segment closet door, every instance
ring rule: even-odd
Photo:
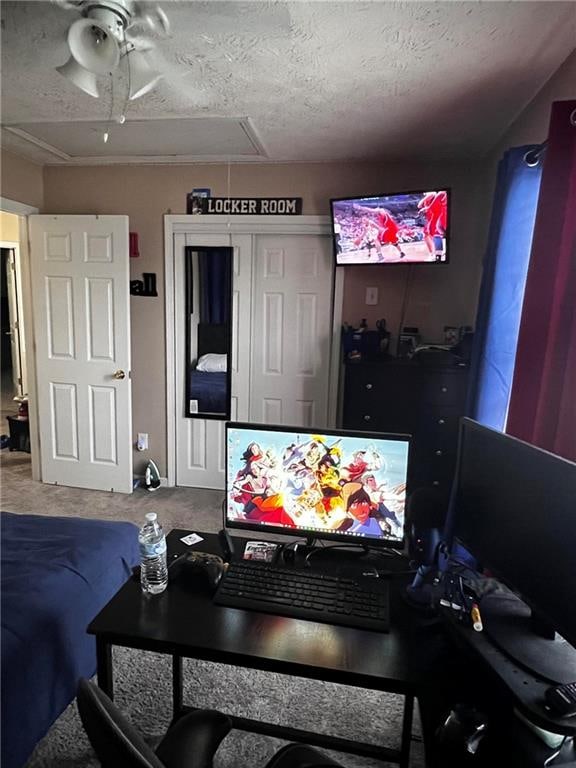
[[[176,364],[176,379],[175,394],[177,407],[176,426],[176,485],[181,486],[220,489],[224,489],[225,448],[224,420],[195,418],[185,418],[186,381],[185,282],[185,267],[184,250],[186,246],[200,246],[232,247],[234,252],[233,274],[232,337],[231,413],[232,420],[247,420],[249,405],[249,357],[244,346],[250,338],[252,235],[207,234],[203,233],[194,234],[188,233],[174,235],[175,323],[174,351]]]
[[[251,358],[250,421],[320,428],[329,426],[328,409],[332,328],[333,274],[331,240],[326,235],[256,235],[254,245],[252,304],[252,322],[253,332]]]

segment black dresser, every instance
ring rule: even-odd
[[[399,432],[412,434],[413,440],[408,486],[411,490],[424,486],[432,486],[438,489],[443,499],[448,501],[454,472],[458,437],[458,419],[464,415],[469,368],[465,365],[436,363],[392,358],[388,360],[348,362],[345,367],[343,425],[345,429],[381,432]]]

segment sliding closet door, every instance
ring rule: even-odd
[[[329,221],[327,217],[311,216],[167,216],[165,220],[171,260],[167,260],[168,295],[174,295],[173,324],[167,323],[167,345],[173,353],[174,365],[168,366],[174,399],[170,398],[170,411],[175,415],[173,436],[174,460],[169,459],[177,486],[224,489],[224,421],[185,417],[185,291],[184,250],[186,246],[233,246],[234,252],[232,326],[232,389],[231,416],[232,420],[287,424],[298,426],[334,427],[337,385],[337,359],[331,376],[331,350],[339,354],[340,316],[334,317],[333,308],[334,273]]]
[[[251,359],[250,420],[263,423],[319,427],[328,427],[330,359],[332,328],[333,263],[330,237],[320,235],[256,235],[254,247],[252,314],[253,337]]]

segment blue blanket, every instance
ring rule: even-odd
[[[87,625],[127,579],[138,560],[138,529],[132,523],[14,514],[1,512],[1,579],[2,675],[1,707],[2,727],[1,764],[3,768],[20,768],[54,721],[74,698],[79,677],[91,677],[96,671],[95,638],[86,634]]]
[[[226,372],[207,372],[194,369],[190,374],[190,392],[189,399],[197,401],[197,411],[200,413],[213,413],[222,414],[227,412],[228,402],[227,392],[228,388],[228,378]]]

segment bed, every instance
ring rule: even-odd
[[[229,406],[229,374],[227,370],[227,359],[230,340],[228,324],[214,324],[200,323],[197,327],[197,341],[198,361],[196,365],[191,368],[189,376],[189,390],[188,401],[190,405],[190,413],[228,414]],[[217,358],[221,358],[220,362],[216,362]]]
[[[0,516],[1,532],[2,725],[1,762],[3,768],[20,768],[54,721],[74,698],[79,677],[91,677],[96,671],[95,640],[85,632],[90,621],[127,579],[138,560],[138,528],[130,523],[84,519],[15,514],[2,512]]]
[[[227,372],[205,371],[195,369],[191,371],[190,380],[190,400],[196,403],[197,413],[206,413],[225,414],[227,411],[227,394],[228,388],[227,384],[228,376]]]

